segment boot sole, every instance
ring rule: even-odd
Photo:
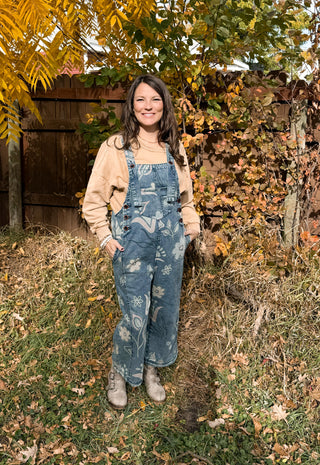
[[[113,409],[118,410],[122,410],[126,408],[127,407],[127,403],[125,406],[117,406],[112,403],[108,400],[109,404]]]
[[[158,401],[159,400],[155,400],[148,395],[148,398],[153,402],[156,404],[163,404],[167,399],[166,397],[165,399]]]
[[[157,406],[158,405],[165,403],[166,399],[165,399],[162,401],[156,401],[151,399],[153,403],[154,402]]]

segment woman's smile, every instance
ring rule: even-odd
[[[135,92],[134,97],[134,113],[140,125],[145,129],[149,131],[157,130],[158,128],[159,122],[163,114],[163,102],[161,97],[152,87],[145,83],[140,83]]]

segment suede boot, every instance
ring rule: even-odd
[[[127,403],[126,383],[124,379],[120,374],[115,371],[113,367],[112,367],[109,373],[108,378],[107,396],[109,402],[114,408],[118,409],[122,409],[126,407]]]
[[[166,399],[166,394],[164,389],[160,382],[160,380],[157,373],[157,369],[153,366],[145,365],[144,370],[144,381],[146,388],[147,393],[150,398],[154,401],[158,402],[162,402]]]

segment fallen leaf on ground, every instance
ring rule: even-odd
[[[38,448],[36,444],[33,445],[35,446],[29,447],[25,450],[20,451],[16,459],[22,463],[26,463],[31,457],[33,465],[35,463],[35,459],[38,451]]]
[[[256,438],[259,437],[262,427],[261,423],[252,415],[250,415],[252,420],[254,424],[255,432],[255,436]]]
[[[237,354],[232,355],[232,359],[240,364],[247,366],[249,364],[248,357],[246,354],[241,353],[237,353]]]
[[[140,401],[140,408],[144,411],[146,407],[146,405],[144,401]]]
[[[126,452],[125,455],[124,453],[120,459],[120,461],[125,461],[129,459],[131,455],[131,452],[127,451],[129,452]]]
[[[0,379],[0,390],[2,390],[7,391],[8,390],[7,386],[4,381]]]
[[[79,395],[84,395],[85,393],[85,389],[83,388],[72,388],[71,391],[77,393]]]
[[[212,421],[208,421],[208,424],[210,428],[217,428],[217,427],[222,425],[225,424],[225,420],[222,418],[218,418],[220,419],[216,419]]]
[[[109,454],[115,454],[119,452],[119,450],[115,447],[107,447],[107,450]]]
[[[285,420],[288,414],[283,408],[282,405],[278,405],[274,404],[271,410],[271,418],[276,421]]]
[[[274,451],[282,457],[288,457],[288,451],[282,446],[278,443],[276,443],[273,448]]]

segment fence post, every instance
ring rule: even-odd
[[[22,190],[21,161],[20,138],[16,139],[10,138],[8,145],[9,191],[9,227],[13,230],[21,230],[23,225],[22,214]],[[19,112],[19,105],[17,101],[14,104],[15,109]],[[10,120],[9,122],[9,131],[10,129]]]
[[[297,158],[293,159],[289,167],[292,173],[294,171],[294,179],[291,174],[287,174],[288,193],[284,203],[285,210],[284,215],[284,245],[287,247],[293,247],[297,244],[299,235],[300,217],[301,210],[300,201],[301,183],[299,173],[300,168],[299,163],[300,157],[305,153],[305,142],[307,119],[307,114],[308,100],[301,100],[292,103],[291,130],[291,139],[296,141]]]

